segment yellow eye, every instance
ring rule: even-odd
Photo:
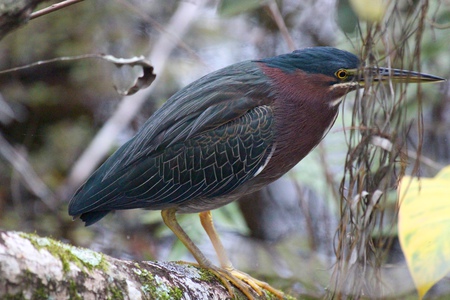
[[[348,78],[348,74],[347,70],[343,69],[338,69],[340,70],[336,71],[335,75],[338,79],[342,80],[346,80]]]

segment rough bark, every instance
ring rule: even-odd
[[[143,262],[119,260],[90,250],[76,247],[48,238],[40,237],[36,235],[17,232],[0,231],[0,299],[149,299],[230,299],[229,293],[217,278],[208,271],[188,264],[171,262]],[[246,298],[235,288],[235,295],[239,298]]]
[[[28,22],[31,14],[35,8],[38,4],[47,1],[45,0],[0,0],[0,40],[8,33],[13,30]]]

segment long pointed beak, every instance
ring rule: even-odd
[[[411,71],[398,69],[382,68],[367,68],[362,76],[360,77],[359,82],[360,85],[364,85],[365,80],[364,76],[372,76],[374,81],[383,81],[381,82],[389,81],[401,83],[438,82],[447,80],[444,78],[428,74]]]

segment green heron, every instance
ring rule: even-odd
[[[248,298],[253,299],[251,288],[262,296],[264,288],[282,299],[283,293],[233,268],[226,254],[214,227],[210,211],[236,200],[243,195],[253,192],[281,177],[307,155],[323,138],[335,121],[342,96],[363,86],[364,82],[359,59],[351,53],[329,47],[315,47],[295,51],[291,53],[263,59],[246,61],[232,65],[211,73],[193,82],[175,94],[158,110],[151,116],[133,138],[118,149],[78,190],[69,204],[69,214],[82,219],[87,226],[98,221],[111,211],[138,208],[160,210],[165,223],[190,251],[201,267],[207,268],[217,275],[233,296],[230,282],[239,288]],[[176,213],[199,213],[201,222],[214,247],[219,259],[220,267],[214,266],[202,253],[176,221]],[[445,80],[439,77],[408,71],[383,68],[366,68],[366,72],[376,80],[393,80],[401,82],[432,82]]]

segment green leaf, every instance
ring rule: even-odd
[[[424,296],[431,287],[450,272],[450,165],[443,169],[433,178],[412,178],[406,175],[401,181],[399,195],[400,199],[399,222],[399,239],[411,274],[416,286],[420,299]]]

